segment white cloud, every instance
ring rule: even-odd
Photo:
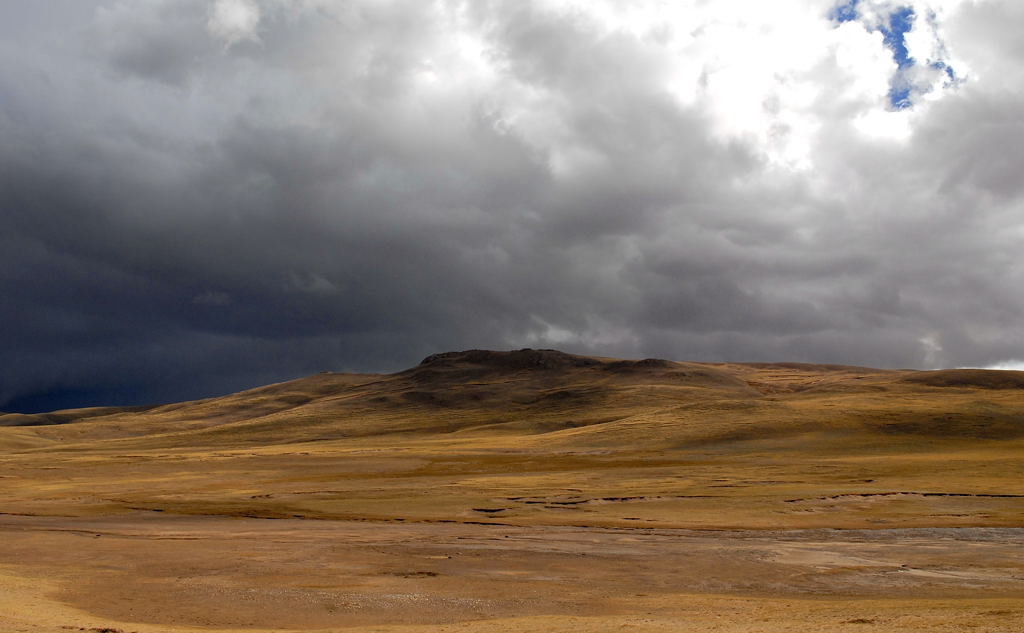
[[[875,139],[906,140],[912,132],[912,113],[906,110],[893,111],[877,108],[863,112],[853,119],[853,125],[864,135]]]
[[[1024,360],[1010,360],[987,366],[986,369],[1007,370],[1024,371]]]
[[[229,46],[243,40],[259,41],[258,30],[261,14],[259,6],[251,0],[216,0],[210,11],[207,23],[207,28],[211,34],[223,40]]]

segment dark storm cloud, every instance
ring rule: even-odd
[[[784,72],[756,117],[735,130],[743,100],[721,98],[730,84],[718,48],[734,47],[713,8],[696,9],[675,27],[681,50],[669,29],[620,29],[586,8],[557,8],[551,3],[282,2],[151,0],[101,3],[78,13],[3,7],[1,23],[18,22],[40,37],[10,37],[0,47],[0,281],[4,369],[0,370],[0,409],[164,400],[211,394],[325,369],[394,370],[430,352],[473,347],[555,346],[581,352],[703,360],[801,360],[889,366],[982,365],[1023,357],[1020,245],[1022,132],[1019,47],[1013,37],[986,39],[985,25],[1020,20],[1019,10],[1003,3],[967,4],[948,15],[944,44],[965,52],[973,79],[910,112],[910,134],[901,140],[865,134],[854,125],[860,113],[883,110],[889,78],[869,64],[892,62],[884,47],[851,67],[842,39],[822,48],[815,64]],[[819,36],[873,43],[868,28],[831,24],[822,10]],[[805,165],[788,165],[772,152],[806,139]],[[817,89],[815,100],[795,110],[789,89],[798,84]],[[795,1],[782,12],[814,16]]]

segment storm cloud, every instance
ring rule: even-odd
[[[405,368],[431,352],[470,348],[554,347],[579,353],[695,360],[786,360],[896,367],[989,366],[1024,358],[1024,87],[1024,6],[1009,0],[698,2],[315,0],[144,0],[95,2],[62,1],[0,5],[0,410],[162,401],[215,394],[322,370],[390,371]]]

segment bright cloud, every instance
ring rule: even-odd
[[[260,8],[251,0],[216,0],[212,6],[207,24],[210,33],[223,40],[230,45],[242,40],[258,40],[258,34],[257,30],[260,19]]]

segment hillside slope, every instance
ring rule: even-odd
[[[390,375],[322,374],[206,400],[132,409],[90,409],[32,416],[0,416],[1,512],[84,515],[147,511],[238,516],[485,522],[517,524],[736,527],[1021,526],[1024,517],[1024,373],[980,370],[894,371],[832,365],[684,363],[653,359],[635,361],[577,356],[552,350],[470,351],[432,355],[415,367]]]

